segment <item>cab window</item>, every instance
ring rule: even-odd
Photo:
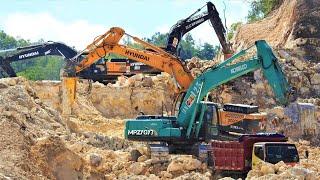
[[[256,155],[259,159],[264,160],[264,150],[262,146],[256,146],[254,147],[254,151],[255,157]]]
[[[276,164],[277,162],[282,161],[286,163],[295,163],[299,161],[299,158],[297,150],[295,146],[296,145],[286,144],[269,144],[271,145],[266,145],[266,155],[267,153],[266,161],[270,163]]]
[[[217,125],[218,121],[217,123],[217,108],[213,105],[208,105],[207,111],[206,114],[207,117],[206,117],[210,122],[211,120],[211,124],[213,125]]]

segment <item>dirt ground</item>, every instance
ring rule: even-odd
[[[144,143],[126,141],[123,136],[125,119],[133,118],[140,113],[151,114],[171,114],[174,84],[170,76],[166,74],[150,77],[142,75],[138,75],[131,78],[121,77],[116,84],[103,85],[99,83],[93,83],[91,91],[86,81],[78,82],[77,97],[71,116],[62,116],[62,91],[60,82],[46,81],[33,82],[20,77],[0,79],[0,179],[179,179],[213,179],[218,178],[207,165],[191,156],[185,155],[171,155],[168,161],[160,161],[156,159],[151,159],[149,150]],[[319,164],[320,152],[319,144],[320,120],[320,66],[318,61],[319,53],[320,24],[319,19],[319,0],[308,0],[294,1],[284,0],[284,3],[267,18],[258,22],[241,26],[234,40],[234,49],[241,49],[250,46],[258,39],[265,39],[273,46],[290,84],[297,88],[298,100],[286,107],[278,106],[275,101],[268,85],[258,71],[224,85],[211,92],[211,97],[215,102],[224,103],[241,103],[258,105],[263,111],[268,112],[268,131],[273,132],[282,132],[297,144],[301,159],[300,163],[292,168],[280,162],[276,165],[264,164],[249,172],[247,179],[319,179],[320,168]],[[211,61],[203,61],[193,58],[188,61],[188,67],[195,77],[209,67],[214,66],[217,62]],[[303,156],[306,150],[310,151],[308,159]]]

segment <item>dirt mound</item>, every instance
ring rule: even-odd
[[[260,21],[244,25],[239,28],[233,40],[235,49],[239,50],[253,45],[256,40],[264,39],[275,48],[293,49],[294,50],[305,59],[310,60],[319,60],[320,54],[320,13],[320,1],[316,0],[299,0],[301,1],[284,0],[281,6],[273,12],[266,18]]]
[[[66,148],[64,142],[58,137],[46,137],[38,140],[31,148],[31,156],[34,160],[35,163],[46,177],[49,179],[83,179],[83,174],[82,169],[83,171],[84,162],[82,158],[73,152]]]
[[[0,159],[0,178],[34,179],[115,179],[140,178],[144,179],[178,177],[184,180],[189,172],[194,178],[205,176],[200,173],[207,170],[205,166],[197,160],[190,157],[182,157],[164,162],[151,158],[150,153],[139,143],[129,142],[123,138],[124,121],[117,119],[109,119],[104,116],[106,111],[99,111],[89,97],[93,96],[86,92],[88,86],[80,83],[78,98],[74,106],[73,116],[69,117],[61,116],[61,86],[59,82],[30,82],[22,78],[0,79],[0,109],[1,113],[0,130],[0,151],[2,155]],[[119,84],[106,86],[99,84],[94,84],[91,93],[94,93],[111,96],[106,92],[119,89],[111,93],[124,94],[120,89],[127,90],[128,86]],[[137,81],[129,88],[138,89],[156,87],[148,90],[156,94],[155,88],[168,85],[167,78],[159,80],[160,77],[153,77],[151,87],[146,87],[145,80]],[[134,149],[141,154],[134,159],[131,153]],[[180,172],[172,170],[173,166],[182,168]],[[153,108],[158,105],[152,102],[149,108]],[[111,103],[109,109],[118,107]],[[182,164],[177,162],[186,162],[188,166]],[[141,98],[149,99],[143,96],[141,92]],[[210,177],[210,173],[204,177]],[[125,111],[126,115],[131,114]],[[118,104],[120,109],[122,104]],[[149,85],[151,81],[147,80]],[[135,102],[142,104],[144,102]]]
[[[21,179],[35,179],[47,177],[53,177],[53,175],[48,174],[40,169],[36,156],[41,156],[42,151],[34,155],[31,149],[37,142],[38,138],[60,135],[66,135],[68,131],[59,113],[53,109],[43,104],[39,98],[36,95],[29,82],[23,78],[9,78],[5,79],[1,79],[0,82],[1,89],[0,96],[0,109],[1,113],[0,130],[0,153],[2,154],[0,157],[0,176],[11,178],[10,177]]]

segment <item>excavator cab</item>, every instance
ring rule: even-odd
[[[218,136],[219,134],[219,115],[218,111],[219,107],[219,104],[211,102],[207,102],[203,101],[201,103],[202,108],[205,108],[206,110],[203,117],[204,121],[202,129],[199,133],[199,138],[201,139],[205,139],[205,141],[209,141],[213,138]]]
[[[199,139],[205,139],[206,141],[212,139],[227,139],[237,137],[241,134],[252,134],[264,131],[261,129],[261,125],[266,119],[266,113],[262,112],[262,113],[258,112],[258,107],[241,104],[227,104],[221,105],[217,103],[202,101],[201,104],[202,107],[199,109],[205,108],[205,112],[203,114],[203,123],[202,127],[199,132]]]

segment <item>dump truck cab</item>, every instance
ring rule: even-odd
[[[275,164],[281,161],[282,161],[287,164],[292,166],[299,162],[299,156],[295,144],[286,142],[260,142],[254,144],[252,154],[252,166],[253,168],[259,164],[261,162],[267,162],[273,164]]]

